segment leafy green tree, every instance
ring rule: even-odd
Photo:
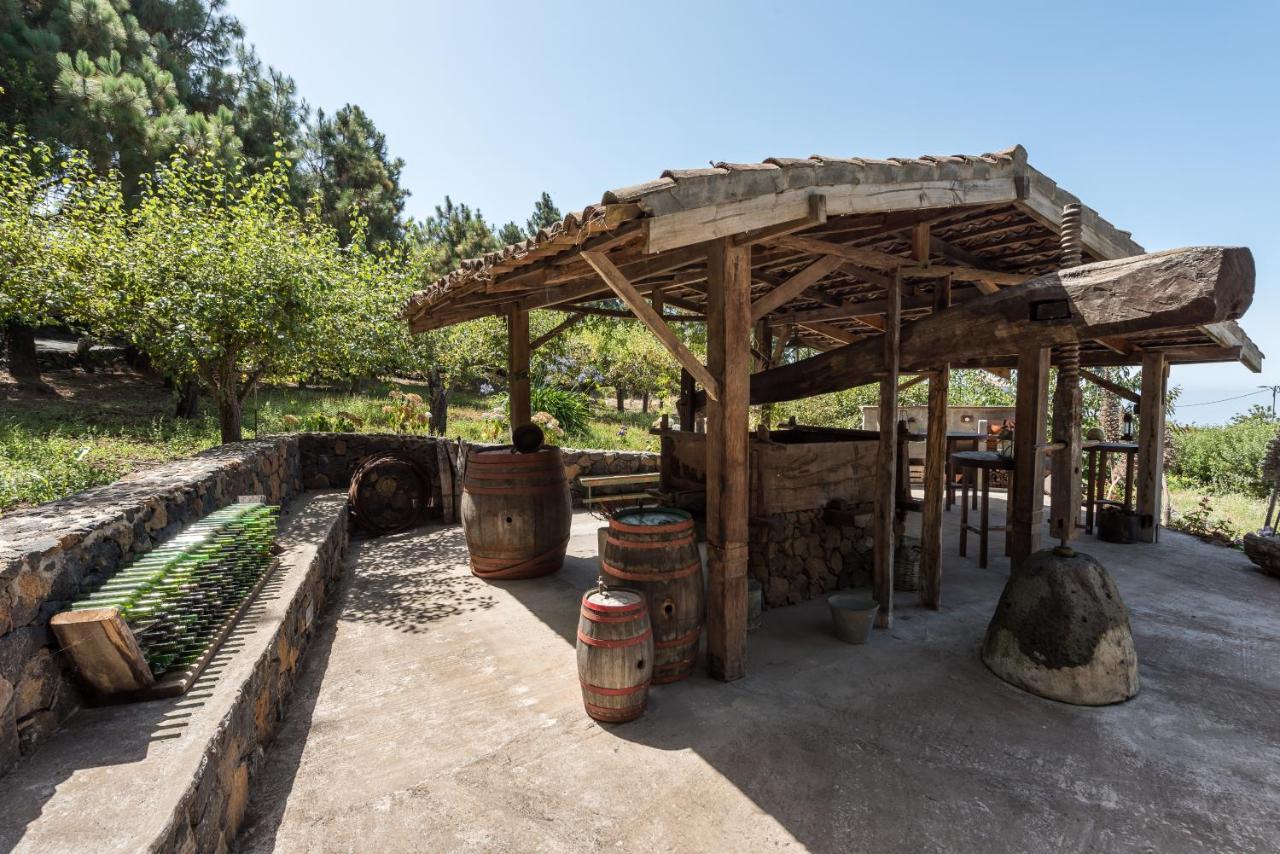
[[[389,156],[384,135],[376,127],[372,120],[358,105],[346,105],[330,117],[319,111],[314,129],[307,140],[305,180],[309,191],[318,195],[323,219],[335,229],[344,245],[350,243],[353,235],[351,223],[357,218],[365,221],[365,239],[370,247],[400,240],[403,234],[402,212],[408,193],[399,184],[403,160]]]
[[[229,167],[211,157],[190,161],[178,156],[144,180],[140,202],[129,214],[128,249],[118,261],[119,296],[113,330],[134,342],[170,377],[197,376],[217,404],[223,442],[241,439],[241,403],[259,381],[295,377],[318,359],[333,338],[317,333],[317,320],[332,308],[332,282],[345,263],[334,233],[313,214],[303,214],[289,201],[288,164],[282,153],[269,169],[254,175],[242,160]]]
[[[502,226],[497,235],[497,241],[500,245],[504,246],[522,242],[527,239],[528,236],[524,230],[514,222],[508,222]]]
[[[34,326],[66,320],[82,321],[95,298],[92,272],[96,267],[99,228],[110,221],[119,210],[118,182],[96,176],[83,156],[76,154],[58,160],[47,145],[15,138],[0,146],[0,323],[4,328],[10,373],[24,386],[45,390],[35,353]]]

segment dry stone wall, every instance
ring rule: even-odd
[[[0,518],[0,775],[52,733],[84,700],[48,628],[48,619],[84,591],[196,520],[246,494],[263,494],[270,503],[283,504],[307,489],[347,488],[353,468],[368,455],[396,450],[416,460],[432,478],[434,494],[439,495],[438,460],[433,437],[372,434],[312,433],[267,438],[222,446],[192,457],[160,465],[110,484]],[[573,485],[575,505],[581,506],[580,475],[625,474],[658,470],[658,454],[564,449],[564,460]]]
[[[812,509],[776,514],[752,519],[749,531],[748,566],[750,575],[762,585],[764,607],[769,608],[798,603],[841,588],[865,586],[870,584],[873,546],[870,513],[841,515],[841,521],[828,522],[825,509]]]

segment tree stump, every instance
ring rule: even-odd
[[[992,672],[1009,683],[1042,697],[1078,705],[1103,705],[1130,700],[1139,690],[1137,663],[1128,614],[1113,580],[1102,566],[1090,556],[1067,549],[1038,550],[1009,579],[987,632],[981,658]]]

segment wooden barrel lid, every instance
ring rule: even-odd
[[[626,588],[607,588],[593,590],[584,595],[583,602],[593,610],[600,611],[629,610],[645,602],[644,596],[637,591]]]
[[[692,520],[692,515],[686,511],[674,508],[659,507],[621,511],[610,519],[610,526],[616,530],[638,534],[655,534],[687,530]]]

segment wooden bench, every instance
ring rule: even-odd
[[[657,501],[650,491],[611,492],[601,495],[594,494],[595,490],[602,488],[649,486],[657,487],[660,483],[660,474],[655,471],[635,474],[587,476],[579,477],[579,483],[584,487],[586,494],[582,503],[587,506],[624,501],[632,502],[647,501]]]

